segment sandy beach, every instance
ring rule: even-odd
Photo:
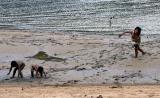
[[[147,52],[145,55],[139,54],[139,58],[134,58],[134,50],[132,47],[130,36],[125,36],[119,39],[117,35],[95,35],[73,34],[65,34],[60,32],[48,33],[40,33],[25,31],[6,31],[0,31],[0,72],[0,82],[1,86],[0,90],[1,94],[0,97],[3,98],[44,98],[97,98],[97,96],[102,94],[103,98],[138,98],[134,96],[136,95],[140,98],[149,98],[153,97],[156,98],[160,97],[158,91],[160,90],[158,85],[160,80],[159,72],[160,56],[160,44],[159,35],[146,35],[142,36],[142,42],[141,47]],[[25,61],[26,65],[23,71],[24,77],[23,79],[18,79],[16,73],[16,78],[10,80],[11,75],[6,75],[9,70],[11,60],[20,60]],[[30,77],[30,66],[33,64],[37,64],[43,66],[47,74],[47,78],[35,79]],[[41,60],[32,57],[40,52],[43,52],[53,58]],[[42,92],[46,92],[45,95],[37,95]],[[16,94],[17,89],[22,94]],[[89,85],[105,85],[103,86],[91,86]],[[20,89],[24,86],[24,91]],[[83,85],[81,86],[74,86],[72,85]],[[153,83],[155,85],[148,86]],[[137,85],[145,85],[143,86],[135,86]],[[61,86],[59,87],[52,87],[53,86]],[[36,85],[36,87],[32,86],[30,85]],[[13,95],[15,97],[8,97]],[[47,85],[52,85],[51,87]],[[33,92],[29,91],[33,90]],[[49,93],[54,92],[56,93]]]
[[[0,90],[1,94],[0,93],[0,98],[160,98],[160,91],[159,86],[125,86],[122,88],[114,88],[111,86],[71,86],[63,87],[45,86],[0,86]]]
[[[0,0],[0,98],[160,98],[160,22],[160,0]],[[137,58],[135,58],[133,44],[130,36],[123,36],[120,38],[117,36],[121,33],[132,30],[137,26],[142,29],[141,35],[141,43],[140,47],[145,51],[145,55],[139,53]],[[11,78],[14,70],[8,76],[10,65],[13,60],[23,61],[26,65],[23,71],[24,78],[17,78],[17,72],[15,78]],[[38,65],[43,66],[46,73],[47,78],[31,78],[31,65]]]

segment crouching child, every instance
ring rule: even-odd
[[[32,65],[31,68],[31,77],[34,78],[35,77],[34,72],[35,72],[37,78],[40,78],[45,77],[46,79],[46,74],[43,67],[41,66],[36,65]]]

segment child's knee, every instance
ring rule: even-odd
[[[139,47],[139,45],[138,44],[134,44],[135,49],[138,49]]]

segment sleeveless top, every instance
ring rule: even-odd
[[[25,66],[24,62],[20,61],[14,61],[17,63],[18,67],[19,68],[23,66]]]
[[[138,44],[140,44],[141,40],[141,37],[136,35],[135,36],[133,32],[131,37],[132,41]]]

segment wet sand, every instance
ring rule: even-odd
[[[112,92],[116,94],[113,98],[120,98],[116,96],[127,96],[127,98],[130,96],[134,96],[135,92],[141,98],[153,95],[150,89],[154,88],[158,91],[159,90],[158,86],[160,81],[159,71],[160,57],[160,44],[159,35],[146,35],[142,36],[142,42],[141,46],[147,53],[143,56],[140,52],[138,58],[134,58],[134,50],[131,43],[129,36],[124,36],[120,38],[116,35],[94,35],[72,34],[65,34],[60,32],[56,33],[40,33],[25,31],[4,31],[0,31],[0,81],[0,85],[7,85],[6,89],[12,90],[11,94],[15,94],[16,98],[21,97],[19,98],[25,97],[29,92],[27,91],[24,95],[19,95],[14,92],[14,89],[20,89],[22,86],[11,87],[14,85],[20,85],[25,86],[36,85],[40,86],[44,85],[65,86],[69,86],[61,89],[76,89],[78,92],[81,87],[72,88],[72,85],[87,85],[83,88],[92,90],[97,89],[97,87],[88,86],[91,85],[108,85],[112,84],[119,88]],[[23,79],[13,78],[15,79],[10,79],[11,75],[6,75],[9,70],[11,60],[22,60],[26,63],[26,67],[23,71],[24,77]],[[30,66],[33,64],[43,65],[47,74],[47,78],[38,79],[30,78]],[[125,91],[121,93],[116,93],[117,92],[123,90],[118,87],[122,87],[125,85],[138,85],[145,84],[145,85],[154,84],[153,86],[143,86],[147,89],[146,91],[142,90],[142,95],[135,90],[139,89],[144,89],[138,86],[129,87],[124,87],[127,92],[128,89],[131,94],[126,93]],[[50,56],[55,58],[46,60],[39,60],[32,57],[40,51],[43,51]],[[77,97],[73,97],[70,93],[63,96],[70,96],[67,98],[83,98],[84,94],[82,89],[80,93],[81,94],[74,92]],[[103,86],[98,87],[108,91],[101,94],[104,96],[111,96],[111,98],[113,94],[107,95],[111,88],[107,87],[108,88],[103,88]],[[59,88],[45,87],[47,88],[46,92],[50,92],[48,88],[55,91]],[[4,93],[8,91],[3,91],[5,87],[2,86],[1,91],[3,94],[0,96],[5,96],[8,98]],[[27,95],[32,97],[36,95],[40,91],[35,91],[35,93]],[[26,87],[32,89],[41,88],[43,93],[43,87]],[[62,93],[58,93],[55,98],[63,98],[65,97],[60,97]],[[93,98],[96,98],[101,92],[98,90],[96,95],[95,94]],[[92,98],[91,92],[89,90],[89,97],[87,98]],[[56,58],[64,59],[63,61]],[[156,97],[159,95],[154,93]],[[146,92],[148,92],[152,94],[150,95]],[[71,92],[71,90],[65,92]],[[50,98],[49,96],[45,98]]]
[[[41,84],[63,85],[74,84],[111,84],[115,83],[128,84],[159,84],[159,80],[160,78],[159,74],[160,52],[160,44],[159,35],[153,35],[147,36],[142,36],[142,42],[141,46],[144,51],[147,52],[145,56],[140,53],[138,58],[134,58],[134,50],[130,40],[130,36],[123,36],[122,38],[118,38],[117,35],[91,35],[75,34],[53,33],[41,33],[18,31],[0,31],[0,47],[1,45],[0,52],[1,53],[0,60],[0,74],[1,72],[0,81],[2,83],[10,83],[18,81],[24,83],[22,82],[33,83],[37,83],[37,79],[30,79],[30,67],[32,64],[36,64],[40,65],[44,67],[47,73],[47,79],[40,79]],[[24,74],[24,79],[17,79],[19,78],[11,79],[8,78],[12,75],[12,72],[10,76],[5,75],[7,74],[12,60],[21,60],[25,62],[26,66],[23,72]],[[60,60],[56,59],[43,60],[39,60],[34,58],[30,58],[40,51],[46,52],[44,53],[55,58],[60,58]]]

